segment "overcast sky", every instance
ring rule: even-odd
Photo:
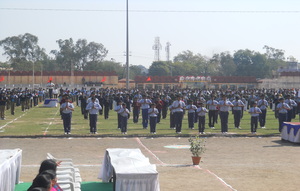
[[[154,59],[154,53],[153,47],[155,37],[159,37],[162,48],[160,56],[161,60],[166,60],[165,46],[167,42],[171,43],[170,52],[172,58],[182,51],[189,50],[210,57],[215,53],[219,53],[223,51],[229,51],[233,54],[238,49],[248,49],[264,53],[263,46],[267,45],[276,48],[285,50],[286,57],[293,56],[300,61],[300,0],[294,0],[129,0],[129,45],[131,54],[129,63],[133,65],[142,65],[149,67]],[[126,35],[126,0],[0,0],[0,40],[9,37],[27,33],[31,33],[39,38],[39,46],[45,48],[47,53],[54,49],[59,50],[56,40],[73,38],[74,41],[85,39],[89,42],[93,41],[104,45],[109,52],[107,60],[113,59],[125,65]],[[0,56],[0,61],[6,61],[6,56]],[[4,50],[0,49],[1,55]]]

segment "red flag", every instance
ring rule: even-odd
[[[0,82],[4,81],[4,76],[0,76]]]
[[[106,76],[102,78],[104,79],[101,80],[101,82],[105,82],[106,80]]]
[[[149,82],[147,81],[151,81],[151,78],[149,76],[146,81]]]
[[[48,83],[52,81],[52,76],[51,76],[48,81]]]

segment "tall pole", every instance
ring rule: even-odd
[[[128,0],[126,0],[126,69],[127,73],[126,78],[126,89],[129,89],[129,29],[128,22],[129,24],[128,19],[129,21],[128,16]]]
[[[8,70],[8,79],[9,89],[10,87],[10,70]]]
[[[33,68],[32,81],[32,90],[34,90],[34,61],[33,63]]]
[[[41,64],[41,86],[42,88],[43,80],[43,64]]]

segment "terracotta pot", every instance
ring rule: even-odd
[[[202,157],[192,156],[193,165],[199,165],[201,158]]]

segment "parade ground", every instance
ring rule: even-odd
[[[193,166],[189,146],[188,137],[198,135],[196,123],[194,130],[188,130],[187,125],[187,119],[184,117],[182,134],[178,135],[174,130],[169,128],[169,119],[164,119],[157,126],[157,135],[151,135],[148,130],[143,129],[140,123],[135,124],[129,118],[128,125],[128,134],[123,136],[117,128],[116,114],[112,110],[109,120],[104,120],[100,114],[98,124],[98,135],[89,134],[88,120],[84,120],[80,112],[80,108],[76,107],[72,121],[72,135],[63,135],[62,121],[59,115],[59,108],[45,108],[38,106],[24,112],[20,112],[18,107],[15,115],[6,114],[6,120],[0,120],[0,149],[11,149],[20,148],[23,152],[21,175],[21,182],[31,182],[36,175],[41,161],[46,159],[46,154],[50,153],[59,158],[72,158],[75,165],[79,168],[83,181],[91,181],[102,182],[98,177],[106,148],[139,148],[145,156],[149,158],[151,163],[156,165],[159,176],[160,190],[186,190],[190,191],[199,190],[217,191],[230,190],[254,191],[269,190],[275,191],[288,190],[298,190],[300,185],[298,180],[300,165],[297,159],[300,155],[299,144],[282,141],[278,129],[278,123],[272,111],[268,111],[266,129],[259,128],[256,135],[250,135],[250,116],[246,113],[241,122],[242,129],[234,129],[233,124],[232,114],[229,119],[229,134],[221,135],[219,124],[217,124],[215,129],[206,129],[206,134],[200,137],[206,140],[206,151],[202,156],[200,166]]]

